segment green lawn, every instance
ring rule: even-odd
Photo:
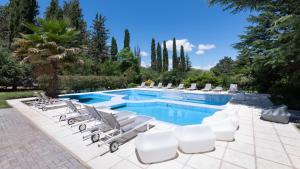
[[[0,92],[0,108],[7,108],[11,107],[7,104],[6,100],[12,99],[23,98],[28,97],[32,97],[34,91],[18,91],[14,92]]]

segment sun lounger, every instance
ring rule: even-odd
[[[160,162],[175,158],[177,154],[178,141],[176,139],[174,135],[171,131],[162,131],[158,132],[154,132],[142,133],[138,134],[138,135],[135,141],[135,145],[136,147],[137,153],[143,163],[153,163]]]
[[[184,84],[179,84],[179,85],[176,89],[180,90],[184,89]]]
[[[223,91],[223,88],[219,86],[218,86],[214,89],[212,90],[215,92],[219,92]]]
[[[72,125],[78,122],[86,120],[90,118],[90,115],[86,109],[82,108],[77,108],[77,106],[70,100],[66,100],[65,102],[68,107],[69,111],[68,113],[60,115],[59,120],[60,121],[67,121],[68,126],[69,125]]]
[[[211,128],[207,125],[194,125],[177,127],[174,131],[174,133],[179,143],[179,149],[185,153],[195,153],[206,152],[214,150],[215,146],[216,137],[214,133]]]
[[[281,106],[275,107],[268,109],[262,111],[261,116],[262,119],[265,120],[273,122],[281,123],[285,124],[289,123],[289,122],[291,115],[287,110],[287,106],[283,105]]]
[[[230,86],[228,92],[230,93],[234,93],[238,92],[238,88],[237,84],[230,84]]]
[[[157,87],[158,88],[162,88],[163,87],[161,82],[160,82]]]
[[[149,88],[153,88],[155,84],[156,83],[152,82],[149,87]]]
[[[196,90],[197,88],[197,84],[196,83],[192,83],[190,87],[191,88],[186,88],[189,90]]]
[[[206,84],[204,88],[203,87],[202,91],[208,91],[212,90],[212,86],[209,82],[208,84]]]
[[[172,88],[172,83],[168,83],[166,87],[164,87],[164,89],[168,89]]]
[[[137,87],[142,88],[146,87],[145,82],[142,82],[140,86]]]
[[[55,109],[65,107],[67,106],[65,102],[63,101],[67,99],[62,100],[60,99],[51,99],[44,94],[46,93],[41,92],[40,94],[42,98],[43,102],[37,105],[38,108],[44,110],[42,111],[46,111],[50,109]]]
[[[220,121],[221,121],[228,118],[231,119],[232,122],[235,129],[238,129],[239,125],[239,118],[237,112],[238,111],[227,109],[223,110],[222,110],[215,113],[211,116],[204,118],[203,117],[202,123],[205,124],[209,124],[214,123]]]
[[[213,122],[208,123],[212,130],[215,134],[216,135],[216,139],[222,141],[233,141],[236,132],[236,128],[233,123],[232,120],[233,119],[227,118],[226,119],[220,120]]]

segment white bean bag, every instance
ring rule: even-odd
[[[190,125],[188,126],[183,126],[175,128],[174,133],[179,143],[179,146],[181,150],[185,153],[197,153],[210,151],[214,149],[215,145],[216,137],[211,128],[207,125]]]
[[[220,120],[213,122],[208,123],[212,130],[215,134],[216,135],[216,139],[222,141],[233,141],[236,132],[236,128],[233,123],[231,118],[225,118],[227,119]]]
[[[138,135],[135,142],[136,149],[141,161],[144,163],[154,163],[163,161],[171,159],[175,157],[176,157],[177,153],[178,142],[172,131],[164,131],[162,132],[152,132],[142,133],[138,134]]]
[[[238,130],[239,124],[239,119],[237,111],[233,110],[229,110],[225,109],[226,110],[222,110],[215,113],[211,116],[204,118],[202,121],[203,124],[215,123],[215,122],[229,118],[231,119],[233,124],[236,130],[237,128]]]

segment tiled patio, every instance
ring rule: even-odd
[[[149,165],[140,163],[135,152],[134,139],[122,145],[118,151],[114,153],[104,153],[109,149],[105,147],[98,148],[97,144],[90,145],[90,140],[82,141],[82,134],[78,133],[76,128],[71,128],[65,124],[58,122],[57,118],[53,117],[56,113],[66,111],[62,109],[51,110],[44,112],[34,109],[22,103],[21,99],[7,101],[14,107],[27,117],[35,124],[47,134],[60,143],[67,149],[89,166],[93,168],[106,169],[106,168],[121,169],[139,169],[143,168],[152,169],[226,169],[252,169],[256,168],[261,169],[300,169],[300,133],[293,124],[279,124],[263,121],[259,119],[261,108],[259,107],[270,104],[266,97],[259,95],[248,97],[246,101],[233,104],[229,102],[228,106],[234,109],[238,109],[240,118],[240,127],[236,134],[235,141],[231,142],[225,142],[217,141],[215,151],[201,154],[184,154],[178,151],[178,158],[165,162]],[[154,122],[155,127],[147,132],[152,132],[156,130],[169,130],[175,126],[159,122]]]

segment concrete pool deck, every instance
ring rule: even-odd
[[[178,151],[179,156],[176,159],[165,162],[149,165],[140,163],[135,152],[134,139],[120,146],[119,150],[114,153],[105,153],[109,148],[103,147],[98,148],[97,144],[90,145],[90,140],[82,141],[82,134],[77,132],[77,128],[71,128],[65,123],[59,123],[57,117],[52,117],[60,112],[65,112],[64,108],[46,111],[40,111],[21,102],[28,99],[9,100],[8,103],[25,116],[44,132],[59,143],[70,152],[88,166],[92,168],[106,169],[110,168],[117,169],[140,169],[144,168],[151,169],[162,169],[166,168],[175,169],[252,169],[256,168],[261,169],[269,168],[276,169],[300,169],[300,134],[294,124],[280,124],[264,121],[260,119],[261,108],[266,107],[271,105],[270,101],[263,95],[247,95],[244,101],[236,103],[230,103],[226,106],[230,108],[239,110],[240,123],[240,127],[235,136],[235,141],[231,142],[227,142],[217,141],[215,151],[207,153],[193,154],[184,154]],[[154,127],[147,132],[161,130],[170,130],[175,126],[156,121],[153,123]]]

